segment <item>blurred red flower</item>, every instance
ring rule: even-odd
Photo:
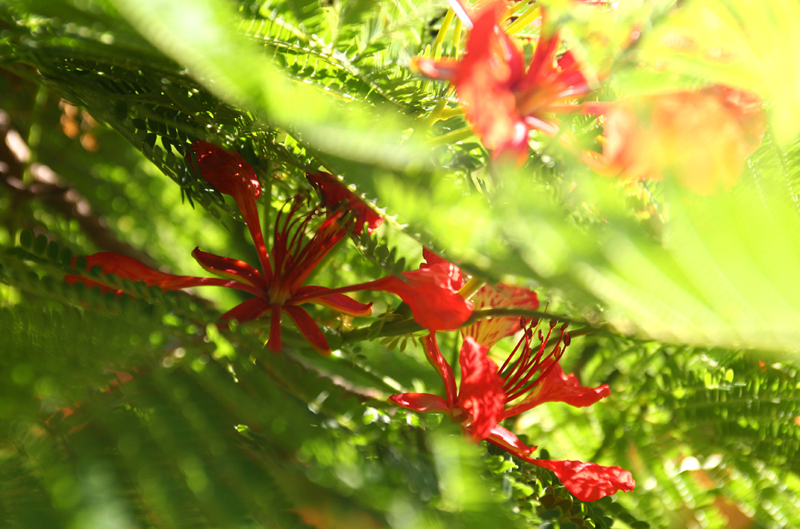
[[[534,291],[524,288],[498,283],[493,286],[487,284],[480,288],[470,299],[473,305],[473,310],[497,308],[520,308],[536,311],[539,307],[538,296]],[[459,329],[463,337],[471,336],[480,344],[490,348],[498,341],[506,337],[514,335],[520,330],[520,318],[516,316],[488,316]],[[451,280],[451,287],[456,290],[460,290],[464,284],[463,274],[457,266],[445,260],[426,248],[423,248],[423,256],[425,261],[420,268],[427,268],[446,265],[449,269],[449,273]]]
[[[766,128],[766,116],[761,98],[751,93],[723,86],[713,86],[701,90],[667,93],[607,103],[590,103],[583,106],[584,113],[601,115],[603,119],[602,154],[587,153],[585,160],[600,174],[606,176],[618,176],[624,181],[661,180],[666,171],[682,185],[699,194],[708,195],[720,189],[729,189],[736,183],[747,159],[759,146]]]
[[[504,9],[504,2],[493,2],[476,15],[473,22],[463,7],[455,12],[469,19],[467,26],[472,28],[466,47],[466,56],[460,61],[448,58],[437,60],[416,57],[411,67],[431,78],[452,81],[468,121],[487,149],[492,150],[495,158],[508,153],[520,163],[524,162],[528,152],[528,131],[533,128],[552,136],[559,130],[551,114],[573,109],[562,104],[567,100],[588,93],[591,76],[570,50],[557,57],[561,43],[559,32],[548,34],[544,25],[531,62],[526,71],[524,56],[515,43],[498,25]]]

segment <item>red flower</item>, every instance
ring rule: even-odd
[[[619,176],[623,181],[660,180],[666,170],[681,184],[699,194],[707,195],[721,188],[728,190],[736,183],[746,160],[759,146],[766,128],[766,117],[761,99],[754,94],[721,86],[713,86],[697,91],[685,91],[647,96],[632,100],[584,105],[584,113],[603,115],[602,155],[587,153],[586,161],[600,174],[606,176]]]
[[[536,129],[552,136],[559,130],[551,114],[565,110],[564,101],[590,92],[589,74],[569,50],[556,60],[561,41],[559,33],[547,34],[544,25],[532,60],[526,72],[523,53],[498,24],[505,5],[498,1],[487,6],[475,17],[474,24],[461,5],[455,12],[465,19],[465,25],[472,28],[466,47],[466,55],[462,60],[444,59],[438,61],[416,57],[411,66],[430,78],[448,80],[454,84],[466,117],[473,129],[488,149],[492,150],[495,158],[506,152],[512,153],[520,163],[524,162],[528,151],[527,137],[529,129]]]
[[[545,402],[563,402],[578,407],[586,407],[609,395],[610,391],[606,385],[595,388],[582,387],[572,375],[566,376],[558,364],[559,359],[570,340],[565,325],[561,327],[558,341],[549,354],[545,354],[547,342],[555,327],[553,321],[546,336],[532,324],[525,329],[525,335],[500,369],[487,355],[489,349],[469,336],[465,337],[460,353],[461,383],[457,389],[452,369],[441,354],[433,332],[424,342],[424,349],[429,360],[441,375],[445,386],[445,398],[433,394],[409,393],[394,395],[389,400],[412,411],[449,413],[476,441],[485,440],[532,464],[549,469],[554,472],[568,490],[583,501],[594,501],[619,490],[631,491],[635,483],[630,473],[618,467],[609,467],[575,461],[540,460],[529,457],[536,447],[529,447],[523,443],[510,431],[498,424],[502,420],[519,414]],[[535,349],[531,347],[533,335],[537,329],[541,345]]]
[[[471,299],[473,306],[473,310],[488,308],[522,308],[530,310],[537,310],[539,306],[538,296],[535,292],[528,289],[510,286],[499,282],[496,286],[484,285]],[[479,320],[474,323],[460,329],[462,336],[472,336],[478,343],[490,348],[498,341],[506,337],[511,336],[520,330],[520,319],[516,316],[490,316]],[[449,273],[451,280],[451,287],[455,290],[461,289],[464,283],[462,273],[458,267],[446,261],[424,247],[423,252],[424,262],[420,268],[427,268],[446,265],[449,269]]]
[[[384,219],[330,173],[324,172],[307,173],[307,178],[319,189],[324,201],[323,205],[334,211],[341,205],[345,205],[354,216],[354,223],[353,230],[356,235],[361,235],[365,223],[367,223],[367,230],[369,235],[382,224]]]
[[[112,253],[99,253],[87,258],[89,266],[97,265],[106,273],[112,273],[124,279],[140,280],[151,286],[158,286],[165,290],[176,290],[196,286],[212,285],[233,288],[255,295],[221,316],[226,320],[235,319],[243,323],[269,314],[271,319],[268,347],[277,353],[281,348],[281,316],[285,313],[314,348],[324,354],[331,352],[326,339],[312,318],[299,304],[318,303],[353,316],[371,315],[371,304],[364,304],[350,298],[344,293],[362,290],[377,290],[395,293],[409,305],[417,322],[424,327],[434,330],[451,330],[459,327],[471,314],[471,305],[450,288],[446,268],[439,266],[427,271],[413,271],[402,274],[402,279],[394,276],[335,290],[318,286],[302,286],[306,279],[330,250],[346,235],[346,229],[338,224],[349,208],[366,208],[356,197],[348,204],[329,213],[327,218],[314,230],[310,240],[305,237],[317,215],[316,211],[301,216],[302,201],[297,197],[278,213],[274,228],[272,255],[267,254],[255,200],[262,192],[253,168],[238,153],[230,153],[208,142],[195,142],[192,146],[200,174],[220,192],[234,197],[255,243],[261,266],[261,272],[242,261],[207,253],[196,248],[191,254],[204,269],[224,279],[172,275],[153,270],[132,258]],[[81,282],[90,286],[104,286],[80,276],[71,275],[64,278],[70,283]],[[375,220],[366,216],[366,221],[375,224]],[[361,213],[357,210],[355,218],[360,218]]]

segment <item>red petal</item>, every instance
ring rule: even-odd
[[[602,385],[596,388],[590,388],[581,386],[573,374],[565,375],[559,363],[552,365],[553,359],[542,363],[540,372],[549,372],[533,389],[522,402],[510,408],[503,414],[504,418],[519,414],[545,402],[563,402],[576,407],[587,407],[610,395],[610,391],[607,385]]]
[[[520,441],[515,434],[500,425],[496,425],[491,431],[489,437],[486,438],[487,441],[505,450],[514,455],[526,455],[531,453],[537,447],[529,447]]]
[[[302,308],[294,306],[283,306],[282,309],[291,319],[300,332],[309,342],[316,351],[325,356],[330,355],[330,348],[325,337],[309,314]]]
[[[384,291],[396,294],[411,308],[415,321],[424,328],[434,331],[441,330],[456,330],[472,315],[472,304],[459,295],[450,285],[449,267],[439,264],[428,268],[406,272],[400,275],[403,279],[393,276],[383,278],[370,282],[330,290],[328,295],[358,291]],[[296,295],[292,299],[293,304],[299,304],[310,296],[306,295],[300,296]]]
[[[326,207],[335,208],[341,204],[345,204],[347,209],[353,212],[355,217],[354,234],[361,235],[365,221],[367,225],[367,230],[370,235],[375,229],[381,225],[384,219],[359,197],[335,177],[328,172],[318,172],[316,173],[307,173],[307,177],[320,191]]]
[[[245,283],[256,288],[259,295],[264,294],[266,286],[262,274],[257,270],[245,262],[240,260],[219,256],[199,250],[199,248],[195,248],[192,255],[199,264],[206,270],[216,275],[237,281]]]
[[[202,141],[196,141],[191,146],[197,160],[197,165],[200,174],[204,180],[213,186],[221,193],[230,195],[234,198],[241,212],[255,244],[264,273],[268,282],[273,278],[267,250],[264,241],[258,213],[256,199],[261,195],[261,187],[254,169],[237,152],[229,152],[213,144]]]
[[[459,290],[464,286],[464,281],[460,269],[454,264],[450,263],[427,248],[423,246],[423,255],[424,263],[420,264],[420,269],[425,269],[430,268],[435,265],[443,264],[449,266],[449,274],[451,279],[451,283],[450,285],[453,290]]]
[[[507,308],[512,307],[537,310],[539,306],[538,298],[536,293],[528,289],[512,287],[501,283],[494,288],[487,285],[482,288],[472,299],[474,310],[486,308]],[[463,336],[471,336],[478,342],[490,348],[500,339],[511,336],[520,330],[519,316],[512,317],[493,317],[485,318],[461,330]]]
[[[496,25],[504,9],[503,2],[494,2],[478,14],[468,40],[466,55],[459,65],[453,81],[462,104],[466,118],[487,148],[494,151],[496,157],[504,151],[514,152],[523,160],[527,150],[527,128],[518,110],[514,88],[524,75],[524,59],[520,51],[507,35]]]
[[[202,141],[197,141],[190,145],[196,157],[200,173],[203,179],[215,187],[219,192],[233,196],[241,194],[248,194],[257,199],[261,193],[261,188],[257,177],[251,166],[237,152],[230,152],[208,142]]]
[[[372,303],[367,304],[361,303],[343,294],[326,294],[330,289],[324,287],[314,286],[300,287],[294,294],[298,296],[304,296],[303,302],[317,303],[331,308],[339,312],[357,317],[372,315]],[[291,298],[286,304],[291,304]]]
[[[234,319],[242,323],[256,319],[262,316],[270,310],[270,305],[266,300],[259,298],[253,298],[238,305],[224,314],[221,318],[226,321]]]
[[[386,291],[398,295],[411,309],[415,321],[424,328],[433,331],[458,329],[472,315],[472,304],[459,295],[451,286],[450,269],[449,265],[441,264],[424,269],[409,271],[400,275],[403,279],[393,276],[387,277],[352,288],[358,290]]]
[[[553,471],[565,487],[580,500],[586,502],[594,501],[615,493],[620,490],[627,492],[631,491],[635,486],[635,482],[630,472],[618,467],[607,467],[591,463],[577,461],[538,460],[525,457],[525,460],[533,464]]]
[[[121,279],[126,279],[134,281],[143,281],[149,286],[159,286],[163,291],[177,290],[197,286],[223,286],[232,287],[236,282],[214,278],[205,278],[190,276],[182,276],[164,273],[150,268],[137,260],[124,255],[108,252],[101,252],[86,257],[88,270],[95,266],[99,266],[105,274],[112,274]],[[105,292],[114,290],[100,283],[78,275],[65,275],[64,280],[70,284],[81,283],[91,287],[98,287]]]
[[[402,407],[419,412],[435,412],[450,413],[450,409],[445,400],[438,396],[424,393],[403,393],[390,396],[389,401]]]
[[[428,359],[443,379],[447,401],[447,405],[450,410],[454,409],[457,398],[457,391],[454,374],[451,367],[446,361],[440,351],[436,340],[435,333],[432,332],[422,340],[422,345]]]
[[[485,439],[497,424],[499,416],[505,405],[505,394],[503,388],[503,382],[498,373],[498,367],[495,362],[487,357],[488,348],[478,343],[471,337],[466,337],[461,349],[459,359],[461,370],[461,381],[458,398],[458,407],[467,412],[471,418],[469,429],[475,439]]]

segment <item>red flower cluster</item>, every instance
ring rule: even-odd
[[[97,265],[107,274],[113,274],[122,279],[138,280],[165,290],[176,290],[198,286],[221,286],[241,290],[255,296],[223,314],[223,319],[244,322],[270,316],[269,348],[276,353],[281,350],[281,316],[285,313],[315,349],[324,354],[331,352],[327,341],[317,325],[300,304],[316,303],[353,316],[371,315],[371,304],[364,304],[344,295],[356,291],[384,291],[396,294],[410,307],[415,320],[426,329],[455,330],[471,315],[471,304],[463,299],[450,285],[448,266],[444,264],[356,285],[334,289],[318,286],[304,286],[304,282],[320,262],[351,229],[359,234],[366,222],[370,231],[382,223],[382,218],[331,175],[324,173],[309,174],[308,178],[318,185],[328,208],[326,218],[312,231],[311,226],[321,213],[317,210],[301,215],[302,199],[298,197],[288,203],[278,215],[274,226],[272,253],[268,253],[261,228],[256,200],[262,192],[255,170],[238,154],[227,152],[208,142],[195,142],[192,146],[194,158],[188,157],[204,179],[222,193],[232,196],[238,205],[255,245],[261,266],[259,270],[242,261],[207,253],[196,248],[191,254],[204,269],[224,279],[173,275],[153,270],[136,260],[122,255],[105,252],[86,257],[89,267]],[[64,280],[109,289],[99,283],[78,275],[69,275]]]
[[[389,399],[396,404],[413,411],[447,413],[465,429],[476,441],[485,440],[530,463],[553,471],[567,489],[582,501],[593,501],[621,490],[630,492],[635,484],[630,472],[617,467],[608,467],[576,461],[542,460],[529,457],[536,447],[529,447],[523,443],[510,431],[499,424],[503,420],[529,410],[545,402],[564,402],[576,407],[587,407],[610,394],[608,387],[589,388],[581,386],[573,375],[565,375],[557,361],[571,341],[565,325],[561,327],[558,341],[546,355],[548,340],[556,325],[552,322],[546,336],[532,323],[525,327],[525,333],[512,353],[500,368],[488,356],[488,347],[479,343],[471,336],[466,336],[459,357],[462,381],[457,389],[453,371],[440,352],[433,332],[423,341],[426,355],[443,379],[446,397],[424,393],[406,393],[394,395]],[[538,330],[540,342],[539,348],[531,348],[533,335]]]
[[[449,414],[476,441],[485,440],[532,464],[551,470],[574,495],[583,501],[593,501],[621,490],[630,492],[635,484],[630,472],[617,467],[608,467],[577,461],[538,460],[529,456],[536,447],[528,447],[510,431],[499,424],[503,420],[520,414],[546,402],[564,402],[576,407],[588,407],[611,393],[607,385],[589,388],[581,386],[573,375],[565,375],[558,362],[571,340],[564,324],[560,327],[556,344],[547,345],[558,324],[552,321],[546,335],[538,328],[539,322],[513,317],[502,316],[484,319],[460,329],[464,339],[459,358],[461,381],[458,387],[451,367],[441,354],[433,331],[423,340],[423,348],[429,361],[441,376],[445,387],[445,397],[424,393],[405,393],[393,395],[390,401],[404,408],[423,413],[434,412]],[[495,288],[486,285],[478,291],[473,300],[473,308],[511,308],[535,310],[540,306],[537,295],[529,290],[500,284]],[[488,356],[489,348],[502,339],[513,335],[524,330],[524,335],[500,368]],[[450,265],[451,284],[457,289],[464,283],[458,267]],[[426,267],[443,265],[447,262],[425,249]],[[538,333],[539,348],[532,347],[534,336]]]

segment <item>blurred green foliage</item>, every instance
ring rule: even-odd
[[[595,175],[557,142],[539,134],[528,164],[517,170],[494,164],[459,114],[430,123],[431,112],[457,103],[451,90],[411,73],[409,59],[435,46],[448,6],[434,1],[300,0],[234,1],[210,0],[9,0],[0,6],[0,128],[15,157],[2,159],[0,194],[0,526],[17,528],[260,527],[519,527],[566,528],[800,527],[800,381],[796,367],[800,322],[800,178],[797,5],[788,0],[707,2],[629,1],[612,9],[563,0],[546,4],[590,62],[609,72],[598,92],[604,99],[719,83],[759,91],[771,118],[766,136],[730,193],[700,198],[669,181],[628,186]],[[238,151],[257,171],[265,189],[259,204],[267,234],[278,209],[295,193],[313,193],[303,173],[321,168],[339,174],[390,216],[378,233],[344,241],[315,273],[315,284],[339,287],[418,267],[423,242],[477,276],[534,287],[553,315],[583,328],[561,363],[585,385],[610,384],[612,396],[586,410],[554,404],[537,408],[508,423],[546,457],[587,460],[629,468],[638,482],[635,491],[589,504],[573,498],[551,473],[467,440],[449,420],[397,411],[385,398],[399,391],[442,392],[441,381],[406,328],[336,317],[323,308],[311,313],[342,346],[324,359],[287,327],[285,352],[276,356],[265,349],[258,322],[225,330],[214,326],[220,314],[242,299],[227,288],[168,294],[130,282],[111,283],[136,297],[116,296],[61,281],[82,266],[71,257],[112,250],[179,274],[204,275],[190,255],[194,247],[256,263],[255,252],[236,208],[194,174],[183,159],[186,146],[204,139]],[[600,134],[596,120],[566,117],[562,126],[583,143]],[[442,32],[439,51],[453,57],[463,47],[454,27]],[[378,315],[398,306],[393,297],[368,293]],[[440,336],[444,357],[456,358],[458,336]],[[520,30],[521,41],[539,34],[535,24]],[[693,43],[680,49],[670,44],[676,35]],[[731,52],[723,62],[708,50]],[[641,36],[635,44],[625,45],[633,30]]]

